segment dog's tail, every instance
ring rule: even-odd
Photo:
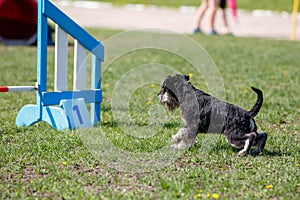
[[[256,88],[252,87],[251,88],[257,95],[257,100],[254,106],[249,112],[250,116],[253,117],[257,115],[263,103],[263,95],[262,91]]]

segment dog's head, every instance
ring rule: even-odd
[[[163,104],[166,108],[168,110],[172,111],[180,107],[180,100],[179,100],[182,94],[182,88],[179,86],[184,85],[189,82],[189,76],[185,75],[179,75],[177,74],[173,76],[167,76],[163,82],[162,81],[161,89],[157,95],[161,104]]]

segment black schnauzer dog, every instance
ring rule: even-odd
[[[238,154],[242,156],[250,153],[251,146],[258,146],[251,154],[256,155],[263,151],[267,138],[267,133],[258,133],[256,124],[253,118],[258,114],[263,102],[263,95],[261,90],[252,87],[252,90],[257,93],[257,100],[253,108],[249,111],[243,109],[226,102],[221,101],[194,87],[189,81],[189,76],[183,75],[176,75],[172,76],[167,76],[163,83],[160,91],[158,94],[159,101],[167,108],[165,109],[172,111],[180,107],[182,114],[182,118],[185,123],[184,127],[179,129],[178,133],[172,136],[172,140],[175,144],[172,147],[181,149],[190,148],[193,144],[198,133],[224,133],[228,142],[235,148],[241,149]]]

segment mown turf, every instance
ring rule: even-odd
[[[145,48],[132,50],[115,58],[109,58],[120,50],[121,45],[108,46],[113,43],[108,38],[117,32],[89,29],[92,34],[103,41],[109,48],[103,68],[102,86],[103,90],[103,99],[101,115],[101,124],[91,130],[83,131],[56,131],[43,122],[29,127],[16,127],[14,122],[17,113],[24,104],[35,103],[35,93],[1,93],[0,118],[0,198],[5,199],[35,198],[56,199],[192,199],[196,198],[209,199],[300,199],[300,180],[299,176],[300,162],[299,100],[300,96],[299,85],[299,60],[300,42],[295,42],[250,38],[196,36],[189,37],[201,44],[215,62],[224,85],[226,96],[222,99],[249,110],[255,102],[256,95],[249,89],[251,85],[263,90],[265,99],[264,104],[256,119],[260,131],[268,132],[269,136],[264,153],[256,157],[248,156],[241,158],[237,156],[237,151],[231,148],[223,136],[211,134],[207,135],[199,134],[193,148],[174,154],[163,147],[170,145],[170,138],[181,126],[180,112],[164,113],[155,95],[159,90],[159,83],[140,80],[139,76],[154,80],[159,74],[146,74],[142,71],[137,71],[135,83],[139,83],[129,96],[128,104],[122,105],[122,98],[115,98],[120,87],[126,95],[129,86],[122,89],[122,80],[140,68],[146,71],[152,67],[142,68],[151,63],[162,67],[167,66],[179,72],[192,75],[191,82],[200,89],[210,92],[210,85],[205,82],[210,78],[201,76],[206,72],[196,70],[184,57],[156,48]],[[33,85],[36,79],[36,47],[9,47],[0,45],[0,85]],[[50,91],[53,87],[53,48],[49,48],[49,62],[48,84]],[[146,34],[141,32],[125,44],[135,43],[139,37]],[[72,70],[72,56],[70,52],[70,75]],[[102,141],[107,141],[116,148],[111,148]],[[123,115],[124,110],[126,118],[119,118],[115,114]],[[155,123],[151,124],[151,116],[156,117]],[[120,108],[111,103],[116,100]],[[178,45],[179,49],[184,49],[185,45]],[[153,40],[159,35],[154,33]]]

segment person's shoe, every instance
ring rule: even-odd
[[[197,29],[194,29],[193,33],[195,34],[202,33],[201,29],[199,28],[195,28]]]
[[[211,30],[211,32],[209,32],[209,35],[218,35],[218,34],[215,30]]]

